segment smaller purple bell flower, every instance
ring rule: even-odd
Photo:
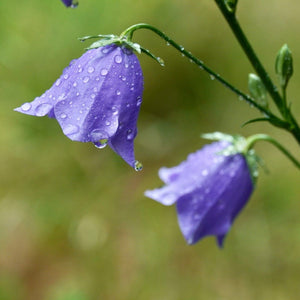
[[[232,144],[227,141],[219,141],[205,146],[196,152],[188,156],[186,161],[173,168],[161,168],[159,171],[160,178],[165,182],[165,186],[161,188],[146,191],[145,195],[165,205],[171,205],[176,203],[179,226],[188,244],[194,244],[204,237],[211,235],[216,236],[219,247],[222,247],[224,238],[229,230],[235,218],[245,205],[253,192],[254,186],[250,169],[245,156],[235,151],[230,151]]]
[[[78,2],[75,0],[61,0],[66,7],[70,7],[74,8],[78,6]]]
[[[47,115],[57,120],[65,135],[73,141],[88,142],[94,143],[99,149],[108,145],[130,165],[137,170],[141,169],[141,164],[135,160],[134,151],[134,142],[137,132],[137,119],[142,101],[143,83],[143,74],[137,57],[132,50],[122,45],[109,44],[105,46],[88,50],[80,58],[73,60],[49,90],[29,103],[25,103],[15,110],[22,113],[39,117]]]

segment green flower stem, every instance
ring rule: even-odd
[[[292,161],[295,166],[300,169],[300,162],[284,147],[277,141],[273,138],[268,135],[264,134],[256,134],[247,138],[246,142],[247,144],[244,150],[246,154],[251,148],[252,148],[257,141],[266,141],[274,145],[275,146]]]
[[[259,105],[255,100],[232,85],[208,67],[202,61],[198,59],[180,45],[167,36],[167,35],[155,27],[151,25],[143,23],[133,25],[128,28],[120,35],[120,39],[126,39],[131,40],[134,32],[139,29],[146,29],[150,30],[155,33],[166,41],[170,45],[171,45],[186,57],[208,73],[209,73],[211,77],[217,80],[230,90],[237,94],[239,97],[257,109],[267,117],[273,125],[283,129],[289,130],[290,124],[280,119],[269,111],[268,109],[263,106]],[[299,143],[300,141],[300,134],[299,136]]]
[[[233,11],[228,10],[224,0],[215,0],[216,3],[226,20],[245,53],[247,56],[253,67],[261,79],[272,98],[274,102],[281,114],[284,118],[290,125],[288,131],[290,131],[298,142],[300,145],[300,130],[299,126],[297,122],[290,111],[286,109],[285,102],[280,95],[277,88],[273,83],[254,51],[248,40],[242,30],[237,20]]]

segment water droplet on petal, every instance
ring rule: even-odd
[[[89,81],[89,77],[87,76],[86,75],[83,79],[83,82],[86,83]]]
[[[80,128],[76,125],[68,124],[63,130],[64,134],[68,136],[68,135],[72,135],[78,133],[79,129]]]
[[[31,109],[31,104],[29,103],[24,103],[21,107],[21,108],[23,111],[27,111]]]
[[[127,140],[132,140],[134,138],[134,134],[132,130],[129,129],[127,132]]]
[[[64,119],[68,116],[64,113],[62,113],[60,116],[61,119]]]
[[[59,79],[58,79],[55,84],[57,86],[59,86],[61,84],[61,80]]]
[[[122,93],[118,90],[116,90],[116,94],[119,95]]]
[[[91,94],[91,98],[93,99],[97,96],[95,94]]]
[[[142,102],[142,99],[139,95],[137,98],[137,101],[136,105],[139,106],[140,106]]]
[[[43,103],[36,107],[35,112],[36,116],[43,116],[45,115],[51,110],[52,106],[52,105],[45,103]]]
[[[136,160],[134,166],[135,171],[140,171],[144,168],[143,167],[142,163]]]
[[[108,140],[106,139],[102,139],[96,142],[93,142],[95,146],[96,147],[100,149],[102,149],[107,146]]]
[[[100,73],[102,76],[106,76],[108,74],[108,70],[106,69],[102,69],[100,72]]]
[[[87,70],[88,72],[89,73],[93,73],[95,69],[93,68],[95,67],[90,66],[90,68],[89,66]]]
[[[113,115],[117,115],[118,114],[118,110],[116,106],[112,106],[111,110],[113,111]]]
[[[204,176],[207,176],[208,175],[208,171],[205,169],[200,173]]]
[[[111,124],[110,121],[106,120],[108,121],[105,121],[106,126],[109,126]]]
[[[66,73],[63,77],[65,78],[63,79],[68,79],[69,77],[68,73],[67,75]]]
[[[77,86],[77,82],[74,82],[73,85],[75,88]]]
[[[108,139],[108,134],[104,131],[100,129],[94,129],[89,135],[91,139],[91,141],[95,142],[103,139]]]
[[[116,63],[120,64],[122,61],[123,60],[121,56],[120,55],[116,55],[114,59]]]

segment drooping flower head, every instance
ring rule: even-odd
[[[235,218],[247,202],[253,191],[254,185],[252,174],[245,156],[229,141],[219,141],[205,146],[196,152],[189,155],[186,161],[173,168],[160,168],[159,173],[160,178],[164,181],[165,185],[161,188],[146,191],[145,195],[165,205],[171,205],[176,203],[179,226],[188,244],[193,244],[206,236],[212,235],[216,236],[219,246],[223,246],[223,241]]]
[[[66,7],[70,7],[74,8],[78,6],[78,1],[74,0],[61,0],[64,4]]]
[[[110,44],[105,46],[91,49],[84,53],[80,58],[73,60],[49,90],[29,103],[25,103],[15,110],[22,113],[40,117],[46,115],[57,120],[65,135],[73,141],[88,142],[94,143],[97,147],[102,148],[107,144],[131,166],[138,169],[142,166],[135,160],[134,151],[134,142],[137,132],[137,119],[142,101],[143,83],[143,74],[137,57],[132,50],[123,45]]]

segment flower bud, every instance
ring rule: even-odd
[[[259,104],[263,106],[267,106],[267,91],[263,83],[260,78],[256,74],[250,73],[248,77],[248,87],[250,94]]]
[[[293,63],[292,54],[290,50],[287,45],[288,44],[284,44],[279,51],[276,58],[275,65],[275,70],[277,74],[279,77],[280,84],[284,90],[286,88],[287,84],[293,73]]]

